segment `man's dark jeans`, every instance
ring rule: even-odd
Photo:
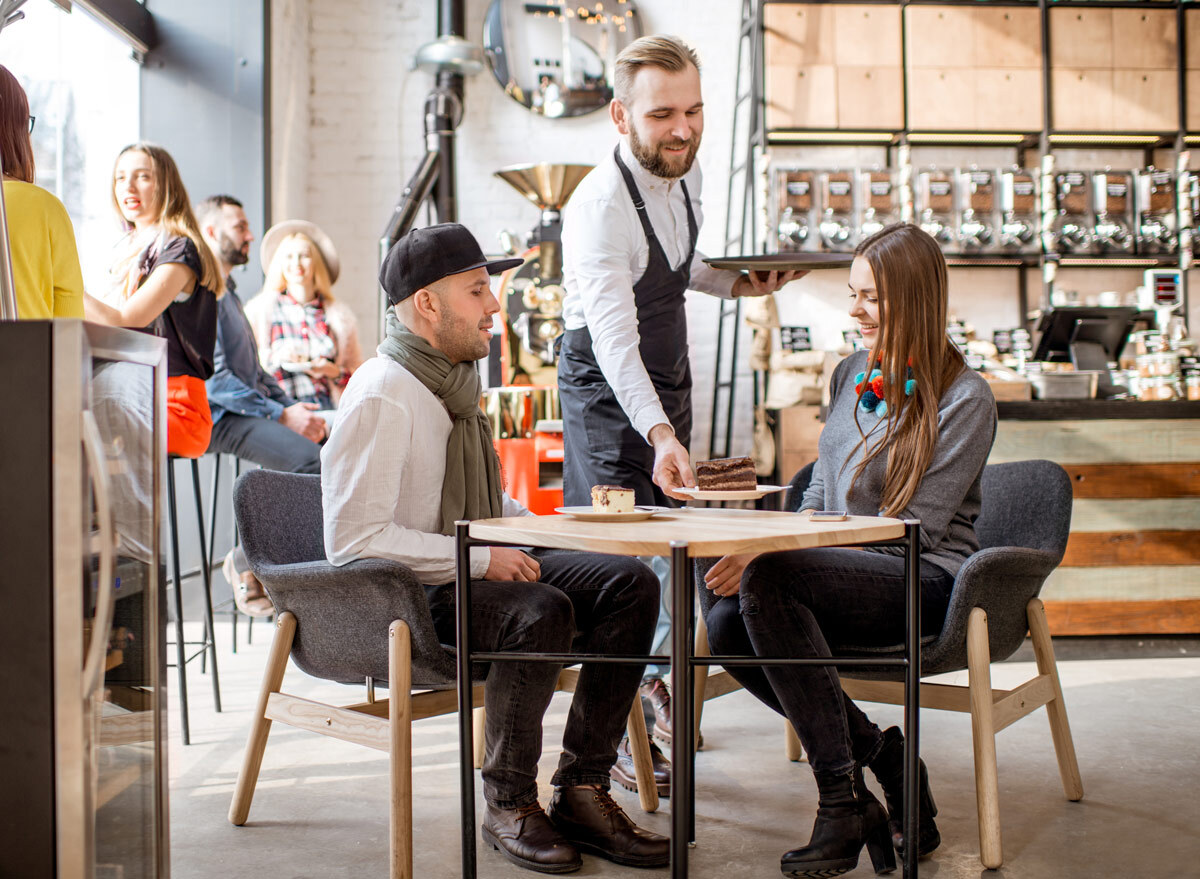
[[[213,424],[209,451],[228,453],[268,469],[296,473],[320,473],[320,446],[277,421],[262,417],[245,416],[227,412]]]
[[[636,558],[557,550],[534,550],[541,567],[540,583],[472,580],[472,650],[612,654],[646,654],[650,647],[659,601],[659,581],[652,571]],[[487,754],[482,772],[486,800],[496,808],[517,808],[537,801],[537,764],[542,752],[542,723],[561,667],[551,663],[494,662],[488,673],[485,692]],[[598,784],[608,788],[609,774],[645,665],[583,664],[564,733],[562,753],[553,785]],[[454,585],[426,586],[436,631],[443,644],[456,644]]]
[[[768,657],[830,657],[839,646],[888,646],[903,643],[905,636],[904,557],[852,549],[824,548],[764,554],[753,560],[744,572],[739,595],[716,600],[705,617],[713,654],[750,654]],[[843,693],[837,671],[833,666],[769,666],[762,668],[743,667],[728,669],[735,679],[764,703],[787,717],[795,729],[815,772],[842,774],[874,757],[881,743],[880,729]],[[938,633],[944,621],[954,578],[935,564],[921,562],[922,634]]]

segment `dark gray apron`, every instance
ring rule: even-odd
[[[568,505],[590,505],[590,488],[597,484],[617,485],[635,490],[635,503],[676,506],[652,481],[654,450],[632,425],[596,361],[589,329],[567,330],[561,338],[558,379],[564,430],[564,503]],[[698,229],[686,185],[680,181],[686,204],[689,232],[689,251],[678,269],[672,269],[651,224],[633,176],[616,151],[614,155],[648,241],[649,255],[645,272],[633,287],[638,323],[640,357],[676,435],[685,448],[689,447],[692,422],[690,373],[685,305]]]

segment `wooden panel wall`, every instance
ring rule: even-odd
[[[990,463],[1039,457],[1058,461],[1072,477],[1074,500],[1070,539],[1064,560],[1041,591],[1054,634],[1175,634],[1200,632],[1200,424],[1186,420],[1131,420],[1123,421],[1001,422]]]
[[[904,125],[899,7],[849,3],[845,4],[769,4],[764,7],[764,65],[766,96],[766,123],[768,128],[869,128],[898,129]]]
[[[908,78],[908,94],[901,94],[900,6],[853,3],[768,3],[764,8],[767,128],[900,129],[907,104],[910,130],[1040,131],[1042,124],[1042,54],[1040,14],[1037,8],[911,5],[904,8]],[[1178,127],[1178,33],[1173,9],[1051,7],[1050,11],[1050,55],[1053,128],[1059,131],[1171,131]],[[1186,126],[1200,132],[1200,8],[1186,10],[1187,50],[1183,61],[1189,96]]]

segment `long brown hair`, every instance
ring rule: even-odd
[[[219,299],[225,292],[224,279],[220,270],[220,265],[201,232],[176,163],[163,147],[148,142],[137,142],[124,147],[116,158],[110,184],[110,192],[114,208],[123,225],[128,229],[133,227],[124,219],[115,190],[116,167],[122,156],[133,151],[139,151],[149,156],[154,177],[157,216],[154,222],[171,235],[187,237],[194,243],[200,258],[202,270],[198,283],[213,291]]]
[[[947,336],[948,284],[946,261],[934,239],[913,224],[891,224],[860,243],[854,254],[867,260],[873,273],[879,304],[879,341],[867,357],[866,376],[878,367],[884,377],[884,398],[887,408],[885,437],[868,452],[855,471],[855,483],[872,460],[887,448],[887,468],[879,506],[884,516],[896,516],[908,506],[930,464],[938,438],[938,406],[942,396],[966,366],[963,357]],[[916,385],[911,396],[904,394],[909,365]],[[867,441],[859,424],[863,445]],[[860,406],[855,406],[856,424]]]
[[[28,127],[30,115],[27,95],[14,75],[4,66],[0,64],[0,158],[5,176],[29,183],[34,183],[35,166],[31,140]]]

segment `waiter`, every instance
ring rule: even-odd
[[[688,452],[692,425],[691,380],[684,301],[688,288],[723,297],[770,294],[798,275],[792,273],[757,276],[709,268],[695,249],[701,216],[701,172],[694,162],[704,125],[698,61],[695,52],[676,37],[659,35],[639,38],[618,55],[610,114],[622,138],[612,153],[584,179],[565,208],[563,230],[565,331],[557,374],[564,425],[564,502],[569,505],[589,505],[591,485],[608,484],[634,489],[636,504],[667,504],[666,496],[684,499],[675,489],[695,484]]]
[[[678,488],[695,485],[688,452],[692,426],[691,383],[684,294],[690,288],[723,297],[770,294],[797,276],[793,273],[753,277],[707,267],[696,249],[701,213],[701,173],[694,163],[704,125],[698,60],[693,50],[676,38],[662,35],[641,38],[622,51],[616,61],[611,117],[622,137],[613,152],[582,181],[565,208],[563,226],[565,332],[561,344],[558,379],[564,429],[564,503],[587,506],[592,485],[607,484],[634,489],[636,504],[669,505]],[[640,689],[652,710],[654,735],[671,742],[669,691],[662,679],[666,667],[650,667]],[[627,741],[621,741],[611,778],[631,790],[636,787]],[[670,628],[669,601],[662,602],[653,651],[665,652]],[[669,786],[669,763],[651,741],[656,784],[663,795]],[[666,587],[666,569],[658,558],[649,560]]]

